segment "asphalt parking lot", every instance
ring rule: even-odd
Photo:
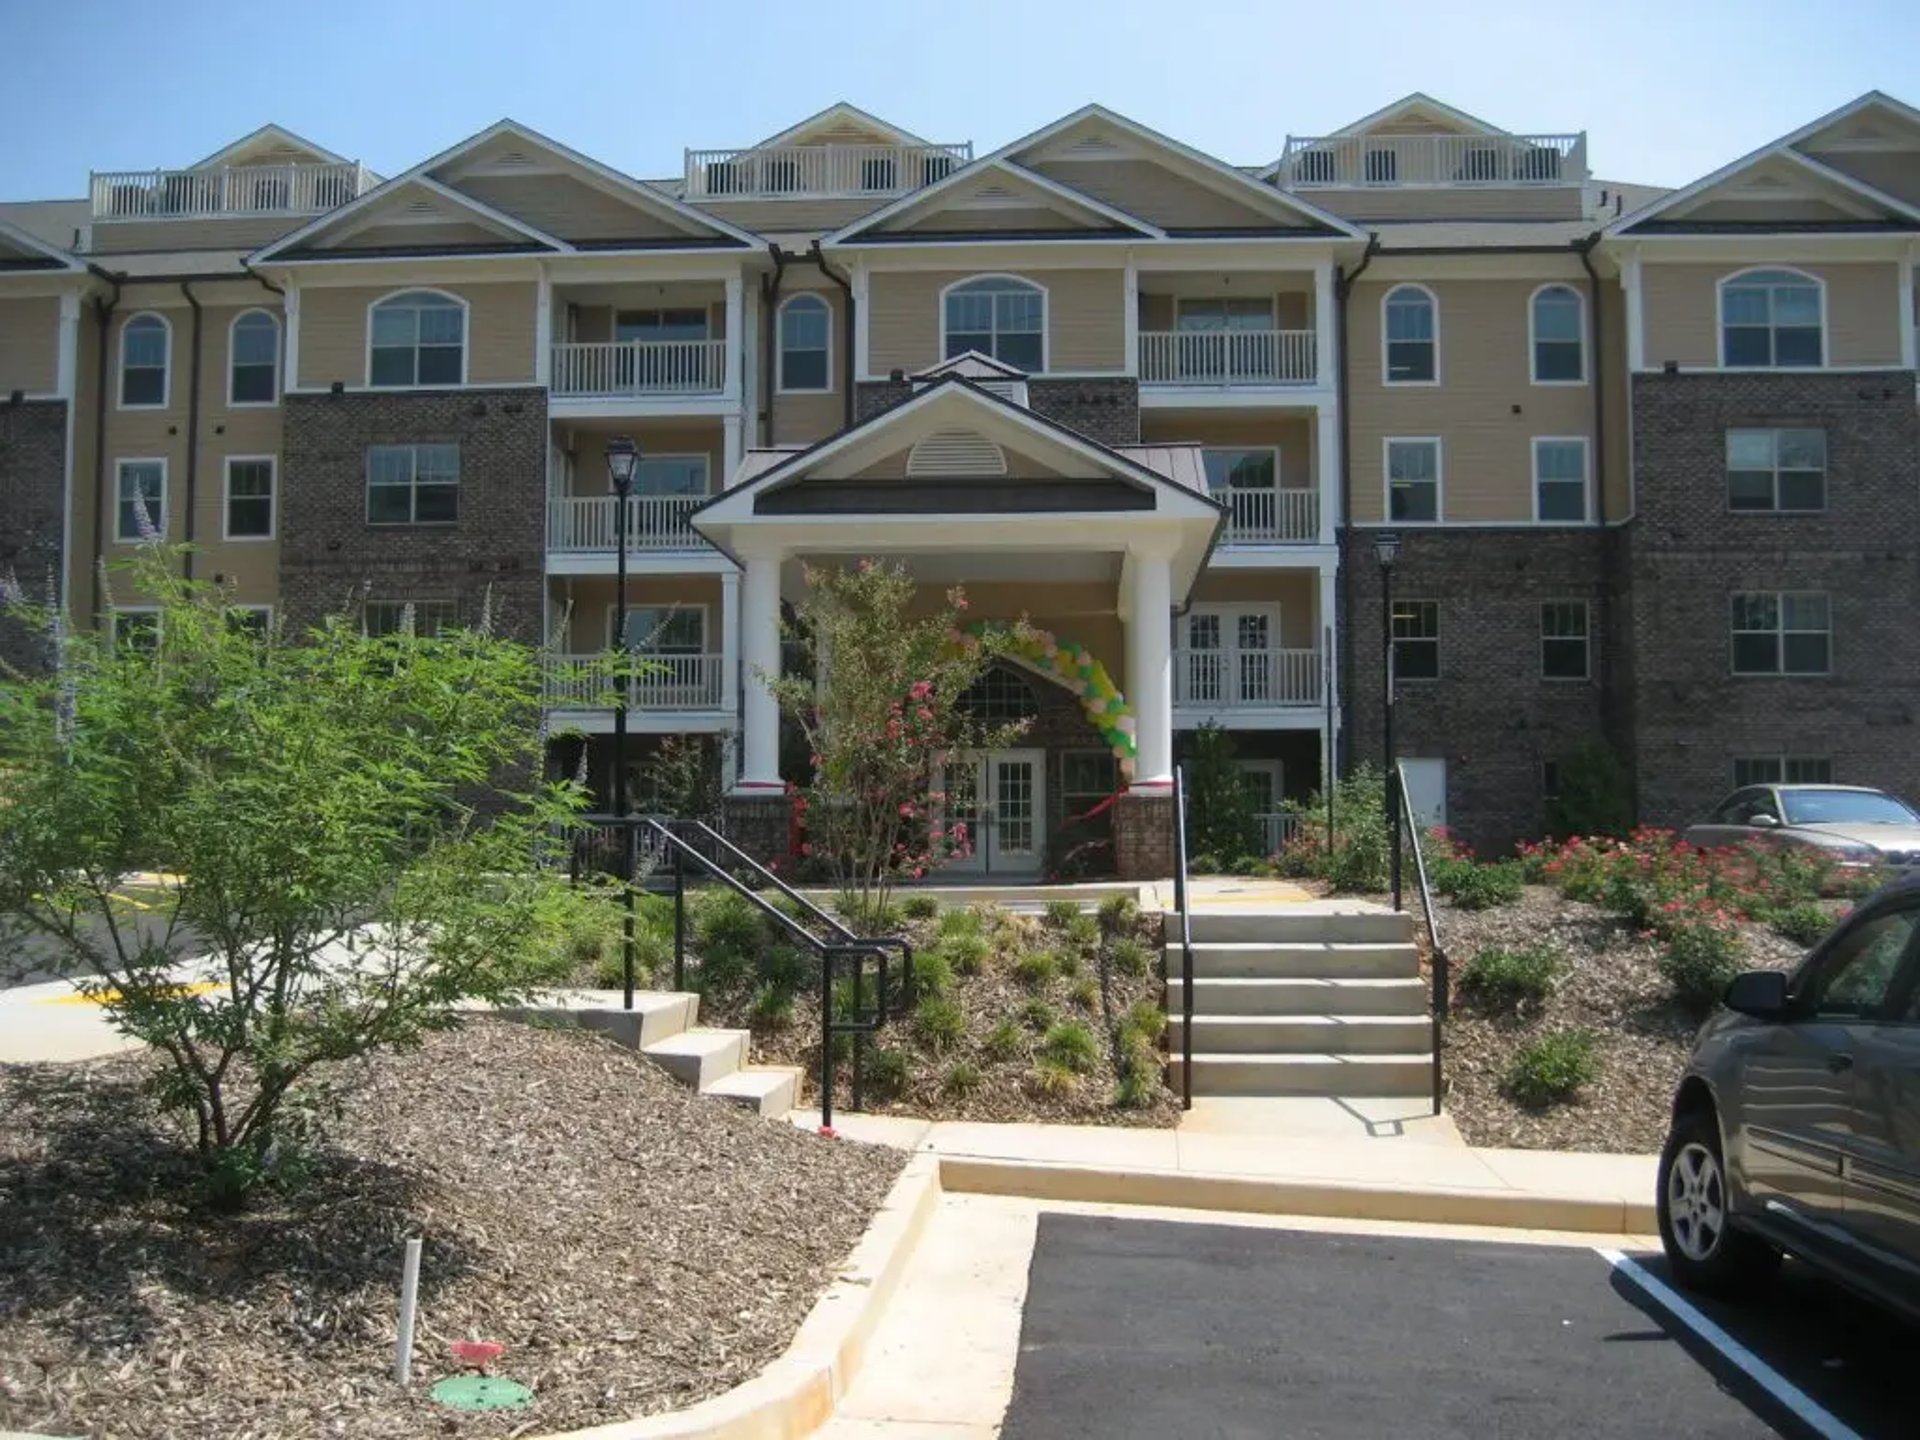
[[[1063,1440],[1067,1437],[1285,1437],[1289,1440],[1375,1440],[1384,1436],[1509,1440],[1675,1436],[1706,1440],[1775,1436],[1909,1440],[1920,1433],[1920,1336],[1790,1265],[1770,1296],[1754,1307],[1667,1305],[1659,1256],[1634,1255],[1625,1267],[1588,1248],[1289,1231],[1045,1213],[1040,1217],[1005,1440]]]

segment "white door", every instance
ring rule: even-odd
[[[1442,758],[1401,758],[1399,762],[1405,781],[1410,811],[1423,831],[1446,825],[1446,761]]]
[[[991,751],[957,760],[948,770],[946,812],[949,823],[966,824],[971,853],[946,867],[949,871],[964,874],[1033,874],[1040,870],[1045,853],[1044,751],[1021,749]]]

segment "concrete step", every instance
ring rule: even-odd
[[[684,1084],[701,1091],[708,1091],[721,1079],[735,1072],[746,1062],[750,1033],[743,1029],[715,1029],[696,1027],[644,1047],[641,1052]]]
[[[1413,939],[1413,922],[1411,914],[1339,902],[1302,902],[1269,908],[1197,909],[1190,913],[1191,937],[1195,942],[1259,942],[1282,943],[1327,942],[1405,944]],[[1178,921],[1169,915],[1167,936],[1178,939]]]
[[[1428,984],[1419,978],[1239,977],[1195,977],[1194,988],[1195,1015],[1279,1015],[1283,1016],[1352,1015],[1427,1016]],[[1168,1014],[1176,1022],[1183,1009],[1183,983],[1177,975],[1168,982]]]
[[[1328,942],[1231,942],[1203,941],[1192,944],[1195,977],[1295,978],[1407,978],[1419,975],[1418,951],[1411,944]],[[1170,977],[1181,973],[1183,961],[1182,947],[1176,942],[1165,947],[1166,972]]]
[[[1428,1046],[1431,1037],[1430,1022],[1424,1015],[1245,1015],[1196,1013],[1193,1025],[1193,1048],[1198,1055],[1368,1054],[1417,1053]],[[1177,1020],[1169,1031],[1176,1045],[1184,1038]]]
[[[1423,1053],[1371,1054],[1335,1053],[1271,1055],[1211,1054],[1197,1051],[1194,1060],[1193,1091],[1196,1095],[1273,1095],[1415,1096],[1428,1093],[1431,1085],[1431,1056]],[[1182,1085],[1182,1056],[1171,1055],[1168,1066],[1168,1083],[1177,1091]]]
[[[797,1103],[801,1073],[799,1067],[750,1065],[721,1077],[709,1086],[703,1088],[701,1093],[726,1098],[753,1110],[764,1117],[777,1118],[785,1116]]]
[[[699,995],[686,992],[635,991],[633,1010],[624,1009],[624,996],[619,990],[553,991],[536,996],[523,1005],[499,1009],[501,1016],[527,1022],[559,1026],[572,1025],[602,1033],[629,1049],[640,1049],[680,1033],[696,1022]],[[490,1008],[476,1001],[455,1007],[477,1011]]]

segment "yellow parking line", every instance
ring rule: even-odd
[[[101,1005],[115,1002],[122,998],[119,991],[111,989],[105,989],[89,993],[77,992],[71,994],[44,998],[40,1003],[58,1005]],[[194,995],[210,993],[224,988],[221,982],[208,981],[188,983],[173,987],[175,994]]]

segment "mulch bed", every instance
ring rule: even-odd
[[[190,1205],[191,1163],[140,1087],[153,1063],[139,1054],[73,1065],[0,1066],[0,1429],[171,1440],[535,1434],[679,1408],[739,1384],[781,1353],[866,1226],[905,1162],[900,1152],[819,1138],[690,1092],[631,1053],[591,1036],[478,1019],[421,1046],[340,1067],[346,1102],[296,1199],[268,1193],[240,1217],[211,1216]],[[506,1342],[497,1372],[536,1390],[532,1410],[457,1417],[426,1398],[431,1382],[456,1370],[447,1345],[464,1337]],[[391,1375],[403,1237],[425,1235],[414,1386],[401,1393]]]
[[[1550,888],[1529,886],[1518,904],[1475,912],[1438,901],[1440,929],[1453,965],[1455,984],[1468,960],[1482,948],[1553,944],[1566,956],[1568,969],[1542,1007],[1515,1015],[1488,1014],[1457,993],[1445,1036],[1445,1070],[1451,1088],[1446,1104],[1467,1143],[1493,1147],[1641,1153],[1657,1152],[1664,1139],[1674,1093],[1702,1018],[1673,1002],[1658,968],[1659,943],[1593,905],[1564,899]],[[1583,1027],[1594,1032],[1598,1077],[1583,1087],[1573,1102],[1528,1110],[1504,1094],[1500,1085],[1517,1050],[1550,1031]],[[1759,926],[1743,926],[1743,963],[1750,968],[1788,968],[1799,960],[1804,949]]]

